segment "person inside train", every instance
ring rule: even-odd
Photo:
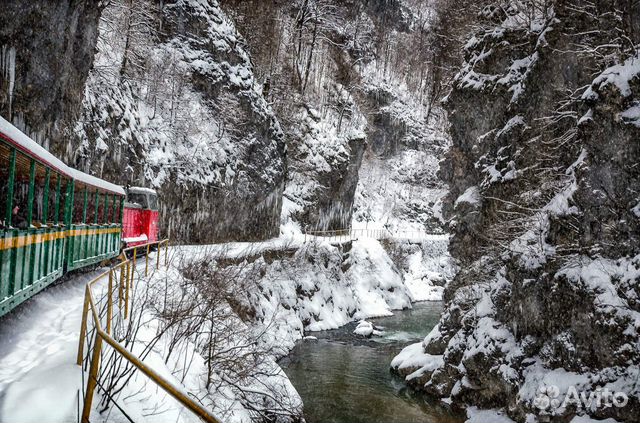
[[[1,185],[0,190],[0,229],[6,229],[5,214],[7,206],[8,194],[7,195],[8,189],[8,180]],[[0,170],[0,177],[5,177],[4,176]]]
[[[12,210],[12,223],[11,227],[16,228],[23,229],[27,229],[28,225],[27,221],[23,213],[21,213],[21,206],[15,205]],[[0,219],[0,229],[7,229],[6,221]]]
[[[21,229],[25,229],[29,227],[26,217],[24,213],[24,208],[19,205],[18,199],[14,200],[14,204],[12,212],[12,226]]]

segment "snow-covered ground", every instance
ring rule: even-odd
[[[102,270],[74,276],[69,280],[47,290],[26,303],[15,312],[0,321],[1,354],[0,365],[0,422],[76,422],[82,409],[82,392],[83,376],[81,367],[76,365],[76,358],[83,301],[86,283],[101,273]],[[206,407],[221,415],[226,422],[251,422],[251,416],[229,386],[222,381],[223,375],[213,376],[215,389],[205,389],[203,376],[206,365],[194,343],[186,342],[179,346],[180,351],[170,358],[166,351],[172,338],[167,333],[155,340],[163,323],[150,309],[139,315],[141,323],[135,342],[127,347],[149,366],[180,389],[193,395]],[[116,396],[117,403],[137,422],[200,422],[198,418],[190,413],[142,374],[137,371]],[[295,390],[273,359],[268,358],[259,364],[266,380],[265,386],[274,389],[284,389],[291,402],[291,409],[300,408],[301,402]],[[161,297],[166,291],[165,281],[179,277],[175,268],[153,272],[148,282],[139,279],[137,294],[146,298]],[[98,391],[93,403],[92,421],[124,422],[128,421],[120,411],[112,407],[100,413],[102,394]],[[94,286],[99,299],[104,283]],[[144,261],[138,263],[138,272],[143,273]],[[253,387],[254,391],[260,393],[260,387]]]
[[[100,272],[93,272],[73,278],[59,285],[50,288],[36,296],[8,316],[0,320],[0,413],[0,421],[7,422],[35,423],[46,422],[76,422],[82,381],[81,368],[75,364],[76,358],[85,284],[93,277],[97,276]]]
[[[361,239],[349,244],[299,234],[258,243],[233,243],[208,246],[185,246],[173,248],[169,254],[183,266],[188,262],[198,262],[213,257],[234,258],[245,277],[238,278],[255,285],[238,299],[256,312],[251,322],[241,321],[227,304],[223,326],[245,327],[247,336],[257,336],[261,351],[270,351],[259,364],[268,376],[248,379],[243,388],[259,396],[270,390],[276,391],[291,410],[300,410],[301,402],[295,390],[274,361],[304,337],[305,331],[335,328],[354,320],[391,314],[393,310],[411,307],[412,300],[434,296],[433,286],[402,274],[380,242],[374,239]],[[82,406],[82,370],[75,364],[85,284],[100,272],[96,271],[73,276],[68,280],[41,293],[0,322],[0,420],[26,422],[54,421],[59,422],[76,421]],[[144,362],[176,385],[199,398],[201,402],[230,422],[248,422],[253,416],[245,406],[246,398],[238,397],[238,389],[228,382],[223,371],[214,375],[212,385],[205,386],[206,360],[201,353],[202,338],[186,340],[180,344],[180,351],[169,357],[167,353],[173,335],[164,334],[156,339],[163,327],[162,320],[152,306],[139,317],[143,323],[129,349],[144,358]],[[115,399],[137,421],[196,421],[194,417],[142,375],[136,374]],[[149,280],[146,298],[161,298],[167,290],[167,281],[184,280],[183,275],[174,267],[168,270],[154,271]],[[99,415],[100,395],[98,391],[92,414],[94,421],[126,421],[125,417],[114,408]],[[423,272],[420,258],[414,257],[411,270],[415,276]],[[264,258],[275,251],[294,253],[274,260]],[[239,335],[225,342],[240,344],[244,339]],[[170,296],[178,296],[176,289],[169,289]],[[190,364],[184,365],[187,356]]]

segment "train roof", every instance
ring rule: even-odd
[[[127,188],[128,193],[129,192],[136,193],[140,193],[157,195],[156,191],[150,188],[142,187],[131,186]]]
[[[0,116],[0,136],[8,142],[23,152],[42,162],[42,163],[75,180],[85,184],[120,195],[126,195],[123,187],[103,180],[70,167],[53,155],[43,147],[34,141],[9,122]]]

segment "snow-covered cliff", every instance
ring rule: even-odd
[[[583,421],[581,415],[627,422],[637,421],[640,330],[640,310],[638,306],[640,225],[636,209],[640,200],[636,186],[640,181],[637,112],[640,84],[640,70],[637,46],[637,11],[628,5],[612,10],[610,3],[578,2],[506,2],[488,2],[465,28],[475,27],[463,46],[464,59],[446,101],[453,143],[442,172],[451,190],[445,201],[444,214],[452,231],[451,252],[461,262],[461,271],[445,290],[446,307],[439,324],[422,343],[409,348],[394,360],[393,367],[412,385],[457,406],[500,408],[517,422],[560,421]],[[619,395],[616,403],[573,401],[572,391],[590,399],[606,390]]]
[[[113,1],[105,11],[101,23],[97,57],[85,92],[83,117],[75,128],[81,142],[80,148],[69,151],[75,163],[104,177],[122,183],[144,184],[159,190],[162,205],[163,229],[175,238],[196,242],[231,239],[259,239],[277,234],[286,165],[283,139],[279,124],[269,106],[256,89],[252,64],[241,37],[216,2],[191,1],[141,2],[133,6],[126,2]]]

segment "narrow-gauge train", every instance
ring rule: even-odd
[[[155,191],[144,188],[131,188],[127,191],[121,187],[69,167],[0,116],[0,317],[48,286],[67,272],[95,264],[118,256],[123,246],[144,244],[158,239],[158,201]]]

